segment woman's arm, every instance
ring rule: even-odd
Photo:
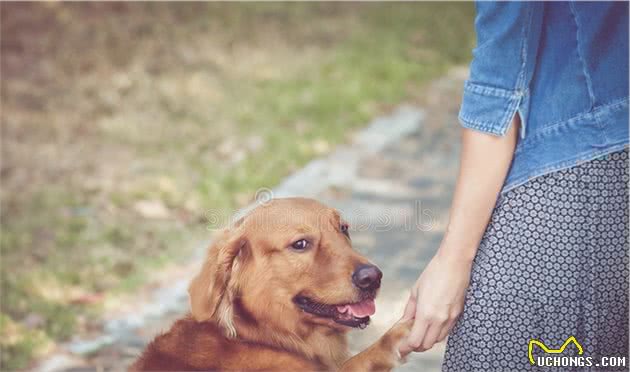
[[[462,128],[462,150],[460,158],[460,167],[450,213],[449,221],[444,238],[438,254],[456,257],[471,262],[475,255],[508,171],[512,160],[517,140],[518,129],[520,125],[519,115],[515,116],[506,136],[498,137]]]
[[[465,296],[469,284],[472,262],[488,222],[512,160],[520,128],[520,113],[527,115],[527,104],[523,104],[534,72],[544,14],[545,4],[540,2],[480,2],[476,3],[477,14],[475,20],[477,42],[470,68],[470,76],[464,86],[462,102],[458,118],[464,128],[462,134],[462,150],[458,177],[448,225],[439,250],[415,283],[405,310],[404,319],[415,318],[410,336],[400,351],[404,353],[412,350],[421,351],[428,349],[446,337],[463,309]]]
[[[465,294],[468,287],[472,262],[489,220],[513,157],[520,125],[520,118],[516,114],[505,136],[499,137],[464,128],[462,132],[462,150],[460,160],[460,168],[446,232],[438,251],[421,275],[412,289],[403,319],[415,318],[413,327],[406,344],[401,347],[401,354],[430,349],[433,345],[446,337],[463,309]]]

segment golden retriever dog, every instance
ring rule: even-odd
[[[200,271],[189,286],[191,314],[177,321],[168,332],[154,338],[130,370],[280,370],[285,371],[312,370],[339,370],[352,371],[389,370],[400,362],[399,345],[409,332],[410,321],[398,323],[368,349],[349,359],[346,335],[350,329],[366,327],[375,311],[374,300],[381,283],[382,272],[352,248],[348,224],[342,220],[338,212],[314,200],[302,198],[273,199],[256,208],[216,238]]]

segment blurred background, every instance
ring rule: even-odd
[[[473,27],[474,7],[467,3],[35,3],[1,3],[1,250],[2,282],[0,323],[1,365],[3,370],[23,369],[77,335],[101,332],[102,318],[125,298],[134,296],[172,266],[189,259],[200,243],[210,238],[206,213],[213,208],[235,209],[250,202],[259,187],[273,187],[314,158],[328,155],[337,145],[351,142],[354,135],[373,119],[403,104],[421,105],[432,93],[429,84],[470,59],[474,38]],[[458,97],[450,99],[456,108]]]

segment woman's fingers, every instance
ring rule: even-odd
[[[438,337],[437,342],[441,342],[442,341],[449,335],[450,331],[454,325],[456,320],[456,319],[448,322],[444,328],[442,330],[439,336]]]
[[[442,341],[447,337],[458,320],[463,310],[464,306],[462,302],[455,310],[450,312],[449,318],[447,323],[445,327],[438,338],[438,342]]]
[[[407,343],[407,340],[405,340],[405,341],[401,343],[398,350],[402,357],[404,357],[413,351],[414,351],[412,347]]]
[[[414,318],[416,311],[416,298],[412,295],[410,295],[409,299],[405,308],[403,315],[402,320],[408,320]]]
[[[411,349],[418,351],[419,348],[421,348],[424,337],[429,324],[424,317],[421,317],[416,314],[415,320],[408,338],[407,342]]]
[[[440,334],[442,330],[444,325],[435,322],[430,324],[426,332],[423,340],[421,344],[421,351],[428,350],[432,348],[437,341],[437,339]]]

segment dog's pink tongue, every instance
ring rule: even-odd
[[[358,303],[343,305],[336,308],[341,313],[345,313],[349,311],[351,315],[355,317],[360,318],[373,315],[375,312],[375,304],[374,300],[365,300]]]

